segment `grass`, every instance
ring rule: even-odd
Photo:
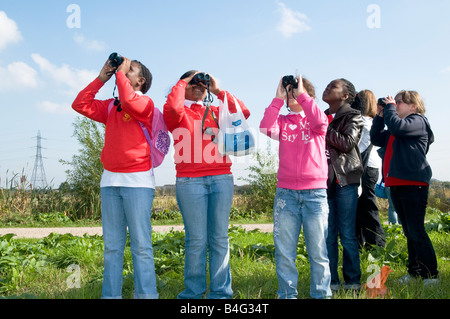
[[[96,299],[101,297],[103,262],[103,242],[101,236],[87,236],[81,237],[53,234],[41,239],[18,239],[7,235],[0,238],[0,298],[87,299]],[[399,299],[450,299],[450,260],[449,215],[429,207],[426,218],[428,230],[437,255],[440,283],[434,287],[425,287],[420,280],[401,285],[397,280],[406,274],[407,253],[406,240],[400,226],[384,226],[387,237],[387,248],[370,251],[363,250],[360,255],[363,284],[372,273],[367,268],[374,264],[380,266],[389,265],[394,272],[388,278],[386,284],[391,292],[388,298]],[[274,250],[272,234],[232,227],[229,232],[234,299],[274,299],[278,288],[274,258]],[[67,198],[56,192],[46,194],[32,193],[18,187],[10,190],[0,190],[0,227],[52,227],[101,226],[100,220],[71,218]],[[183,288],[184,246],[184,232],[172,232],[165,234],[153,233],[154,253],[160,298],[173,300]],[[174,195],[159,195],[153,202],[152,225],[179,225],[183,223]],[[229,224],[272,223],[272,216],[245,209],[247,197],[235,194]],[[304,299],[309,298],[310,269],[302,235],[298,245],[297,267],[299,272],[298,297]],[[130,247],[126,246],[124,262],[123,298],[133,298],[133,268]],[[367,298],[365,294],[341,290],[334,295],[335,299]],[[382,221],[387,221],[387,200],[378,200]],[[74,276],[80,279],[80,288],[71,287],[70,280]],[[72,265],[77,265],[76,271],[70,271]]]
[[[78,299],[96,299],[101,297],[101,291],[103,264],[103,244],[101,236],[87,236],[81,237],[54,234],[42,239],[20,239],[0,237],[0,296],[7,298]],[[389,277],[386,284],[390,291],[389,299],[450,299],[450,255],[449,232],[431,231],[430,236],[437,253],[440,283],[433,287],[427,287],[419,280],[415,280],[405,285],[398,282],[399,278],[406,274],[406,255],[402,254],[406,249],[406,241],[399,227],[391,226],[386,228],[388,242],[395,241],[391,248],[372,252],[364,250],[360,254],[362,276],[361,280],[363,284],[372,272],[367,270],[370,264],[376,264],[380,267],[387,263],[394,272]],[[230,260],[233,282],[234,299],[275,299],[278,286],[274,258],[274,251],[272,234],[258,231],[246,231],[239,227],[232,227],[229,232],[231,256]],[[174,299],[183,288],[184,232],[172,232],[165,234],[153,234],[154,251],[160,297],[164,299]],[[299,273],[299,299],[309,299],[310,270],[304,245],[304,237],[299,239],[297,266]],[[127,245],[124,262],[123,297],[130,300],[133,296],[133,272],[130,249]],[[333,295],[335,299],[363,299],[367,297],[363,292],[357,293],[342,290]],[[79,265],[80,288],[71,287],[70,280],[76,273],[69,270],[71,265]]]

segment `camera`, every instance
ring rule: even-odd
[[[386,105],[386,104],[383,100],[385,99],[383,98],[379,98],[377,102],[377,104],[383,107],[383,109]]]
[[[115,52],[113,53],[111,53],[109,57],[110,64],[112,67],[116,67],[116,68],[120,66],[123,62],[124,61],[122,56],[119,54]]]
[[[209,86],[210,78],[209,74],[202,72],[200,72],[195,75],[190,82],[190,84],[197,84],[202,83],[207,86]]]
[[[298,88],[298,79],[292,75],[287,75],[282,78],[282,84],[285,89],[286,89],[288,85],[292,85],[290,86],[295,89]]]

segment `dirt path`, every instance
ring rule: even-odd
[[[93,235],[102,235],[102,227],[62,227],[60,228],[0,228],[0,236],[11,233],[15,234],[17,238],[42,238],[47,236],[51,233],[55,233],[62,234],[70,233],[76,236],[83,236],[84,234]],[[235,226],[241,226],[245,229],[250,231],[256,229],[258,229],[263,232],[272,232],[273,228],[273,224],[251,224],[247,225],[233,224]],[[172,228],[176,231],[184,231],[184,225],[168,225],[166,226],[152,226],[153,231],[158,232],[169,232]]]

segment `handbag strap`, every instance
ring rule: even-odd
[[[203,134],[205,130],[204,128],[204,124],[209,111],[211,106],[211,102],[208,102],[206,108],[205,112],[202,119],[202,130]],[[211,110],[212,116],[217,125],[218,129],[219,127],[219,125],[216,117],[213,110]]]

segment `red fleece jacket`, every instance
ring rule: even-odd
[[[202,119],[206,108],[199,104],[194,104],[190,107],[185,107],[185,91],[187,83],[181,79],[172,89],[171,93],[168,96],[163,111],[164,120],[173,137],[175,153],[174,158],[176,166],[177,177],[200,177],[214,175],[231,174],[231,161],[227,156],[223,157],[219,154],[217,145],[212,142],[211,136],[202,133]],[[204,128],[210,127],[217,133],[217,125],[212,117],[211,110],[215,113],[217,120],[219,119],[219,108],[212,105],[205,122]],[[236,113],[236,108],[233,97],[230,93],[226,92],[229,109],[231,113]],[[241,100],[237,100],[246,119],[250,116],[250,112]],[[225,91],[221,91],[217,97],[223,101],[225,95]]]
[[[105,169],[112,172],[123,173],[131,173],[151,170],[150,147],[140,126],[139,122],[143,123],[151,132],[151,122],[153,116],[154,104],[150,97],[138,94],[134,91],[126,75],[122,72],[117,72],[116,75],[117,86],[122,107],[122,112],[117,112],[115,106],[108,116],[108,107],[112,99],[106,100],[96,100],[95,96],[104,83],[97,78],[79,93],[72,105],[72,108],[79,113],[95,121],[105,124],[105,144],[101,156],[101,160]]]

